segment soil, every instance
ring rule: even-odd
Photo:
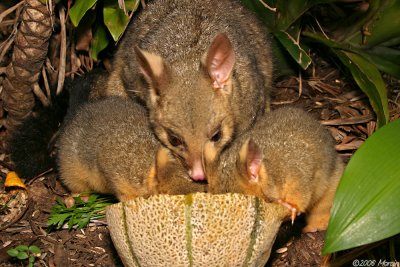
[[[56,198],[68,196],[68,191],[58,182],[56,172],[51,172],[27,183],[28,191],[17,189],[1,192],[2,202],[6,199],[17,202],[15,209],[6,211],[2,210],[0,214],[0,266],[23,266],[20,261],[11,258],[6,254],[7,250],[18,245],[35,245],[41,248],[42,252],[40,256],[36,261],[35,266],[123,266],[113,246],[104,220],[98,220],[90,223],[88,227],[81,230],[75,229],[70,230],[64,229],[47,233],[47,221],[51,208],[56,202]],[[366,97],[355,85],[345,80],[340,72],[328,64],[317,59],[314,73],[303,74],[303,79],[294,76],[277,82],[272,97],[274,109],[284,105],[299,106],[317,116],[329,129],[337,144],[336,148],[346,163],[353,153],[375,129],[375,117]],[[304,223],[304,216],[299,216],[292,227],[291,222],[283,224],[277,238],[267,266],[273,267],[284,266],[320,266],[328,258],[323,258],[320,253],[323,244],[324,232],[301,234],[301,228]],[[390,92],[390,99],[391,119],[399,118],[400,114],[399,107],[399,83],[395,81],[387,81]],[[1,166],[0,181],[4,181],[5,174],[13,169],[7,155],[3,153],[0,159]],[[14,213],[14,217],[9,216]]]

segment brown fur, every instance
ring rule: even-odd
[[[98,101],[84,105],[78,112],[76,116],[65,125],[59,139],[59,146],[58,161],[61,179],[70,190],[75,193],[84,191],[106,193],[115,195],[121,202],[139,196],[146,196],[157,193],[172,194],[182,194],[190,192],[205,191],[205,185],[192,182],[181,165],[177,164],[173,158],[163,157],[162,162],[158,163],[156,157],[159,144],[149,127],[146,110],[142,107],[129,100],[118,97],[112,97],[108,99]]]
[[[264,28],[252,13],[244,8],[235,0],[156,0],[150,2],[143,11],[128,27],[113,62],[114,69],[104,90],[96,95],[129,95],[145,102],[150,112],[150,119],[156,134],[162,143],[172,151],[173,156],[180,159],[193,177],[202,178],[202,159],[205,148],[212,149],[216,155],[236,136],[250,128],[257,117],[270,107],[269,94],[271,83],[272,63],[269,42]],[[216,142],[212,137],[219,130],[223,137]],[[171,135],[179,139],[179,145],[171,144]]]
[[[329,214],[335,191],[344,167],[342,162],[334,149],[333,141],[328,131],[307,113],[299,109],[291,108],[283,108],[267,114],[258,121],[253,129],[238,140],[217,159],[211,157],[206,159],[210,193],[220,193],[234,191],[261,197],[268,201],[280,202],[291,208],[295,208],[297,212],[304,212],[308,213],[306,226],[303,231],[312,231],[326,229],[329,219]],[[288,209],[288,215],[292,213]]]

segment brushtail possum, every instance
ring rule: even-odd
[[[254,14],[244,8],[235,0],[156,0],[150,2],[143,11],[128,27],[113,61],[114,69],[102,94],[107,95],[129,95],[146,103],[149,110],[150,121],[159,140],[172,152],[175,157],[181,160],[193,180],[205,180],[203,158],[205,153],[217,154],[233,139],[250,128],[258,116],[269,110],[270,103],[269,94],[271,83],[272,61],[269,42],[265,29],[256,18]]]
[[[180,163],[174,158],[170,156],[169,151],[165,148],[161,148],[149,126],[147,112],[143,107],[126,98],[116,97],[111,97],[83,105],[77,112],[75,116],[64,125],[58,141],[59,149],[57,158],[60,177],[63,182],[73,193],[86,192],[90,191],[115,195],[121,202],[140,196],[146,196],[159,193],[168,194],[184,194],[192,192],[205,191],[205,185],[192,181]]]
[[[332,204],[336,188],[343,171],[344,165],[335,150],[332,138],[327,130],[317,121],[304,111],[296,108],[282,108],[264,115],[256,124],[253,129],[241,137],[221,154],[219,158],[206,158],[207,173],[209,178],[209,192],[214,193],[237,192],[259,196],[267,201],[280,203],[288,208],[288,215],[294,220],[296,213],[303,212],[307,213],[307,224],[303,231],[313,231],[326,229],[329,220],[330,208]]]

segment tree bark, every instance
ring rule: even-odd
[[[6,67],[6,77],[3,83],[2,97],[4,108],[8,113],[6,125],[9,136],[21,122],[30,114],[35,103],[33,91],[33,86],[39,79],[42,67],[48,51],[48,41],[52,33],[52,14],[44,4],[37,0],[25,0],[25,6],[21,16],[21,21],[15,39],[11,63]]]

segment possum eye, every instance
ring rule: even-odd
[[[218,127],[216,131],[215,130],[211,136],[210,140],[213,142],[217,142],[220,141],[222,136],[221,127]]]
[[[184,146],[184,143],[181,138],[172,132],[171,131],[167,131],[168,139],[169,142],[172,146],[176,147],[180,146]]]

